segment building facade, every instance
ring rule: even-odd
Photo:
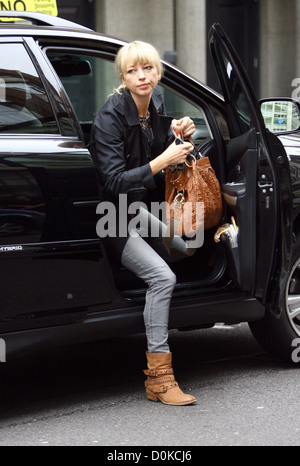
[[[250,76],[259,97],[300,95],[300,47],[299,42],[300,26],[300,0],[130,0],[71,0],[57,0],[58,12],[59,16],[79,22],[100,32],[118,37],[128,41],[138,39],[150,42],[157,47],[162,57],[174,63],[180,68],[215,89],[220,90],[209,51],[207,37],[210,26],[215,22],[219,22],[231,40]]]

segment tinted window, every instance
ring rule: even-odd
[[[1,58],[0,69],[0,133],[21,133],[32,134],[34,133],[51,134],[59,132],[53,112],[41,81],[35,68],[25,48],[22,44],[0,44],[0,54]]]
[[[106,102],[108,97],[120,83],[120,77],[113,62],[101,57],[78,51],[67,49],[63,52],[51,49],[48,49],[47,54],[60,79],[64,86],[79,120],[85,136],[86,141],[88,144],[91,124],[97,112]],[[188,114],[194,121],[196,128],[194,139],[197,145],[198,145],[212,138],[210,129],[205,116],[201,108],[197,107],[169,88],[161,85],[164,95],[167,113],[175,118],[180,118]]]
[[[94,56],[80,51],[70,50],[63,52],[56,51],[49,49],[47,54],[66,91],[78,118],[81,123],[87,122],[91,122],[94,118],[98,110],[103,106],[114,87],[116,87],[120,84],[118,75],[113,62],[98,56]]]
[[[117,73],[113,62],[98,56],[91,54],[82,50],[64,49],[64,51],[55,50],[51,48],[47,50],[47,55],[51,62],[62,83],[71,102],[82,129],[85,139],[85,141],[88,145],[90,133],[91,124],[97,112],[104,104],[114,88],[120,84],[119,77]]]
[[[163,91],[167,114],[175,118],[175,119],[179,119],[185,116],[189,116],[193,119],[195,126],[195,132],[193,135],[193,139],[198,147],[202,144],[208,140],[212,139],[212,135],[209,127],[204,113],[202,109],[189,102],[180,95],[179,95],[172,90],[161,85],[162,91]]]
[[[242,86],[240,77],[237,73],[237,71],[233,64],[227,55],[227,53],[221,49],[220,45],[217,40],[212,39],[210,44],[212,48],[213,57],[216,64],[220,82],[222,87],[225,99],[230,102],[236,118],[241,134],[246,132],[254,126],[253,116],[254,117],[253,111],[250,107],[248,98]]]

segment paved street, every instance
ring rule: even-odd
[[[233,327],[218,326],[212,329],[181,333],[173,331],[170,340],[174,355],[174,367],[176,375],[182,389],[193,394],[199,400],[195,406],[173,407],[147,401],[143,387],[144,377],[140,370],[145,369],[144,346],[144,335],[58,349],[35,356],[23,355],[12,361],[0,364],[1,387],[0,446],[17,445],[52,446],[56,445],[129,446],[266,445],[299,445],[300,421],[299,370],[269,357],[254,340],[246,324]]]

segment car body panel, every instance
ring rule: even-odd
[[[246,131],[252,131],[254,142],[250,145],[250,138],[242,138],[243,158],[239,160],[245,179],[245,191],[239,199],[241,206],[237,214],[241,227],[239,233],[239,244],[240,274],[245,276],[244,284],[241,277],[241,284],[242,288],[249,286],[254,295],[261,298],[266,305],[273,309],[278,305],[277,313],[283,305],[274,301],[274,295],[279,296],[278,283],[284,282],[288,268],[291,251],[292,224],[291,220],[292,214],[291,208],[292,200],[290,173],[288,158],[283,146],[277,137],[267,131],[264,122],[256,96],[249,78],[246,73],[230,42],[219,25],[215,24],[211,29],[209,35],[210,46],[227,106],[230,110],[235,140],[239,140]],[[278,256],[277,251],[281,251],[280,267],[281,271],[276,270],[276,264]],[[282,245],[282,238],[287,240]],[[234,144],[232,139],[229,144]]]
[[[84,307],[100,305],[112,302],[113,282],[110,278],[100,242],[95,233],[96,216],[95,211],[98,200],[98,192],[94,169],[89,152],[83,148],[76,148],[76,142],[57,138],[56,140],[46,139],[31,141],[27,138],[14,143],[15,153],[5,153],[5,144],[0,153],[0,184],[5,190],[6,203],[2,203],[2,213],[12,214],[18,209],[25,214],[31,212],[42,217],[42,221],[30,231],[21,231],[17,234],[6,236],[1,234],[0,264],[5,273],[0,283],[0,295],[2,296],[0,322],[5,322],[5,328],[9,331],[13,330],[17,320],[24,320],[28,323],[33,315],[53,312],[64,316],[63,322],[76,321],[76,312]],[[49,152],[44,153],[46,146]]]
[[[130,273],[112,263],[105,242],[96,235],[96,206],[101,199],[94,167],[87,145],[86,136],[75,105],[51,63],[50,52],[83,52],[112,61],[124,41],[83,29],[72,29],[63,27],[0,25],[0,43],[21,43],[34,64],[53,110],[59,130],[58,134],[0,134],[0,267],[2,279],[0,283],[1,308],[0,317],[0,336],[8,342],[8,352],[34,345],[53,342],[66,343],[116,336],[144,331],[143,318],[145,286],[137,283]],[[225,247],[213,244],[211,232],[209,245],[215,253],[210,257],[199,254],[199,279],[189,280],[189,267],[177,267],[181,274],[172,299],[170,313],[170,328],[186,329],[213,326],[215,322],[235,323],[262,319],[265,313],[265,303],[277,309],[278,299],[277,290],[287,266],[291,237],[290,223],[283,229],[282,224],[290,219],[291,200],[287,174],[282,188],[277,189],[280,177],[270,154],[274,149],[277,159],[282,155],[282,145],[262,134],[258,138],[255,129],[246,135],[248,147],[245,162],[249,167],[247,177],[245,202],[239,205],[239,225],[247,234],[243,234],[240,257],[235,257],[229,248],[226,260]],[[222,185],[229,184],[227,155],[234,151],[231,140],[240,144],[238,126],[224,97],[169,63],[164,63],[165,71],[162,81],[163,87],[203,110],[205,117],[204,133],[208,126],[213,136],[203,146],[203,155],[209,155]],[[260,188],[261,174],[267,167],[274,191],[268,200]],[[279,236],[273,234],[275,228],[290,238],[280,245]],[[210,275],[205,275],[208,266],[211,258],[216,264]],[[252,213],[249,219],[244,213],[250,204]],[[279,166],[287,171],[286,156],[283,152],[284,163]],[[271,225],[268,235],[264,237],[265,229]],[[123,289],[118,285],[119,279],[125,283]],[[225,206],[224,218],[228,219],[228,211]],[[254,97],[250,92],[249,97],[252,106]],[[281,209],[285,212],[281,219],[278,215]],[[258,112],[257,121],[262,125]],[[294,193],[294,205],[298,196]],[[280,204],[283,195],[286,201]]]

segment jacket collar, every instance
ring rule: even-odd
[[[138,125],[140,122],[138,113],[137,108],[133,99],[128,89],[123,90],[124,108],[124,114],[128,124],[130,126]],[[161,113],[161,108],[163,104],[163,98],[160,89],[156,87],[153,92],[150,103],[149,108],[150,106],[150,111],[153,111],[157,114]]]

